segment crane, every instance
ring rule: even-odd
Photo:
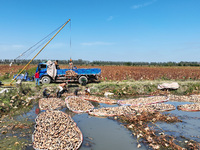
[[[34,59],[41,53],[44,49],[55,37],[67,24],[70,20],[71,22],[71,19],[67,19],[69,20],[65,22],[62,26],[53,36],[40,50],[26,65],[24,67],[12,81],[8,84],[2,84],[1,82],[0,86],[15,86],[13,84],[14,80],[16,80],[19,75],[23,72]]]

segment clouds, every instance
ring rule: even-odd
[[[93,42],[81,43],[82,46],[101,46],[114,45],[114,43],[105,42],[101,42],[97,41],[98,42]]]
[[[133,5],[131,8],[133,9],[137,9],[145,7],[150,5],[156,2],[158,0],[151,0],[153,1],[146,2],[142,4]]]

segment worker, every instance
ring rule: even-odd
[[[71,58],[70,57],[69,68],[69,69],[73,69],[73,63]]]
[[[39,80],[39,72],[38,70],[35,74],[35,78],[36,86],[38,85],[39,86],[40,85]]]
[[[76,88],[74,92],[74,95],[77,96],[78,96],[78,94],[79,88]]]
[[[75,66],[73,66],[73,69],[77,70],[77,67]]]
[[[57,60],[53,63],[55,63],[56,69],[60,69],[59,65],[58,64],[58,60]]]
[[[63,93],[69,90],[67,88],[68,82],[66,82],[61,84],[58,86],[59,89],[57,93],[57,97],[60,98]]]
[[[90,90],[87,86],[85,90],[85,95],[90,95]]]
[[[43,98],[49,98],[50,96],[51,95],[47,93],[47,89],[45,88],[43,92]]]

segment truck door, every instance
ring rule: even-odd
[[[38,69],[40,73],[45,73],[47,70],[47,65],[45,64],[39,64]]]

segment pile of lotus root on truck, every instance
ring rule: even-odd
[[[60,111],[46,111],[37,116],[36,121],[35,130],[32,137],[33,143],[33,148],[36,149],[63,149],[70,149],[70,150],[74,149],[78,149],[81,145],[83,140],[83,136],[80,130],[70,116]]]
[[[77,73],[72,70],[69,70],[65,72],[66,77],[67,76],[71,76],[69,77],[73,76],[74,76],[74,77],[78,75]]]

